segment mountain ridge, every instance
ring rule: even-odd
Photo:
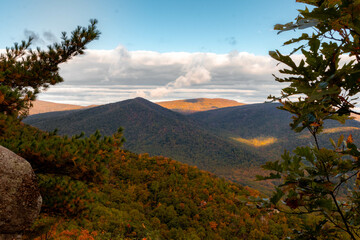
[[[58,127],[60,134],[76,135],[84,131],[87,136],[99,129],[103,135],[112,135],[120,126],[125,128],[124,135],[127,140],[125,148],[137,153],[148,153],[152,156],[161,155],[175,159],[181,162],[199,167],[236,182],[263,190],[266,183],[254,182],[254,173],[261,174],[260,165],[268,161],[278,160],[285,149],[290,151],[295,147],[301,145],[309,145],[312,139],[304,133],[298,134],[293,132],[289,126],[292,117],[288,112],[277,109],[278,103],[252,104],[223,108],[184,115],[165,108],[142,98],[137,98],[86,109],[47,113],[29,116],[24,122],[44,130],[51,131]],[[326,124],[330,130],[318,138],[329,146],[329,137],[336,139],[339,135],[352,133],[356,142],[360,137],[360,123],[350,120],[346,125],[342,126],[334,121]]]
[[[239,165],[248,162],[257,155],[255,153],[246,151],[234,143],[220,137],[203,128],[201,125],[186,116],[162,107],[143,98],[137,98],[99,106],[88,109],[75,110],[64,112],[56,112],[33,115],[25,119],[24,122],[31,125],[47,131],[52,131],[57,128],[59,134],[75,135],[84,132],[87,136],[99,129],[101,134],[107,135],[111,135],[120,127],[124,127],[124,135],[127,140],[124,147],[137,153],[146,152],[152,155],[161,155],[173,158],[182,162],[195,165],[202,169],[211,171],[219,174],[223,168],[229,165]]]

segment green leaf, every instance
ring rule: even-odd
[[[321,198],[323,199],[319,199],[315,201],[315,203],[318,207],[332,211],[334,207],[333,204],[333,203],[331,199],[327,199]]]
[[[280,188],[276,188],[276,191],[275,191],[270,199],[270,202],[274,204],[275,206],[278,203],[285,194],[284,193]]]
[[[341,135],[338,140],[337,145],[337,147],[340,147],[343,142],[344,139],[344,135]]]
[[[336,148],[337,146],[332,138],[330,138],[330,141],[333,147]]]
[[[267,162],[263,165],[261,167],[266,170],[270,170],[278,172],[282,172],[283,170],[282,166],[279,163],[279,161],[276,161],[272,162]]]
[[[274,174],[275,173],[270,173],[269,176],[256,175],[256,181],[259,181],[271,179],[280,179],[281,177],[282,176],[278,173]]]

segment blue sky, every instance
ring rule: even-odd
[[[146,63],[142,62],[145,58],[163,62],[163,57],[169,53],[184,53],[193,54],[188,58],[189,64],[183,61],[173,54],[171,59],[179,60],[172,65],[174,76],[167,75],[165,79],[149,81],[144,85],[138,78],[149,76],[154,79],[166,74],[159,73],[159,69],[164,69],[164,64],[154,64],[154,71],[147,69],[147,73],[143,76],[139,76],[135,79],[122,77],[113,73],[108,76],[100,74],[92,83],[84,78],[84,85],[107,85],[105,84],[139,86],[140,95],[156,100],[165,100],[191,97],[191,94],[177,94],[177,86],[190,89],[193,87],[207,89],[206,86],[213,85],[215,78],[215,85],[221,84],[219,79],[230,77],[215,75],[221,73],[212,72],[208,64],[197,63],[196,69],[201,72],[203,67],[210,75],[210,80],[198,80],[194,79],[183,85],[174,84],[179,77],[190,77],[189,72],[195,73],[193,61],[204,62],[208,55],[215,54],[212,59],[220,59],[224,55],[230,56],[234,53],[248,53],[260,58],[266,57],[269,50],[280,49],[283,42],[297,35],[292,32],[277,35],[273,28],[276,23],[285,23],[293,20],[297,15],[297,9],[304,8],[303,4],[296,3],[295,0],[260,0],[256,1],[238,0],[180,0],[127,0],[110,0],[106,1],[94,0],[64,0],[60,1],[38,0],[20,0],[14,1],[0,0],[1,9],[6,9],[0,16],[1,28],[0,49],[10,46],[17,41],[21,41],[31,34],[38,37],[35,45],[42,47],[59,38],[61,30],[69,32],[79,25],[85,26],[92,17],[99,20],[98,27],[102,33],[100,39],[90,44],[89,49],[98,57],[106,55],[111,59],[126,52],[133,61],[135,53],[140,62],[129,64],[122,55],[121,64],[130,66],[129,71],[138,66],[140,70],[148,65],[149,59]],[[82,58],[83,63],[74,60],[73,67],[64,65],[65,85],[70,87],[74,84],[81,84],[81,79],[72,79],[75,69],[81,70],[80,65],[84,67],[84,71],[96,71],[86,69],[88,59],[94,66],[99,64],[87,57]],[[169,86],[173,89],[161,97],[152,97],[150,93],[145,95],[143,86],[153,85],[154,89]],[[250,90],[254,88],[251,83],[247,83],[248,89],[241,89],[245,86],[237,86],[234,80],[224,85],[234,84],[233,88],[240,90]],[[50,91],[46,94],[40,95],[40,99],[59,101]],[[87,104],[88,100],[74,99],[69,102]],[[234,98],[238,94],[226,95],[219,93],[218,97]],[[132,92],[127,94],[122,94],[120,98],[127,98],[137,95]],[[107,99],[99,98],[100,103],[117,100],[111,97]],[[244,98],[238,98],[240,101],[257,102],[261,100],[249,99]],[[108,65],[103,66],[108,70],[113,64],[109,58]],[[216,97],[216,94],[200,94],[204,97]],[[231,61],[227,61],[228,65],[238,69]],[[253,84],[257,84],[256,79],[260,76],[255,76]],[[265,91],[260,97],[266,96]],[[242,65],[245,60],[242,55]],[[265,64],[260,60],[258,64]],[[269,72],[266,77],[272,76]]]
[[[109,0],[105,1],[95,0],[64,0],[60,1],[38,0],[19,0],[15,1],[1,0],[2,9],[8,9],[0,15],[2,34],[0,41],[0,47],[3,48],[23,39],[25,29],[40,34],[48,30],[58,37],[61,31],[70,31],[78,25],[86,25],[89,19],[94,18],[99,19],[99,28],[102,33],[101,39],[91,44],[90,48],[97,49],[112,49],[121,44],[129,50],[148,50],[162,52],[203,52],[226,53],[233,50],[242,51],[265,55],[269,50],[280,47],[282,43],[289,36],[277,35],[272,26],[277,23],[284,23],[293,19],[297,14],[296,9],[303,5],[291,0],[259,0],[255,1],[239,0],[183,0],[179,1],[159,0]]]

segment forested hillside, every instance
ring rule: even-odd
[[[101,137],[98,132],[88,138],[58,136],[53,133],[45,133],[2,115],[0,123],[3,130],[0,139],[0,144],[12,150],[29,161],[37,174],[42,195],[44,201],[41,214],[30,231],[26,233],[27,239],[212,239],[281,239],[292,234],[292,229],[299,227],[299,220],[279,213],[273,213],[271,209],[258,209],[255,203],[251,203],[251,198],[259,196],[259,192],[218,178],[209,173],[164,157],[150,157],[146,154],[138,155],[122,149],[122,135],[119,131],[111,137]]]
[[[109,104],[89,109],[49,113],[29,116],[24,122],[39,128],[43,130],[52,131],[57,128],[59,134],[75,135],[84,132],[86,136],[92,133],[98,129],[103,135],[111,135],[120,127],[124,127],[125,144],[125,148],[138,153],[148,153],[152,155],[161,155],[173,158],[182,162],[197,166],[202,169],[211,171],[217,174],[226,176],[230,165],[233,167],[246,165],[259,159],[255,152],[250,152],[245,150],[238,144],[218,136],[206,129],[196,122],[181,114],[174,112],[144,99],[140,98],[136,98],[116,103]]]
[[[310,134],[306,132],[300,133],[296,133],[292,131],[289,125],[291,121],[291,113],[277,109],[280,105],[276,103],[263,103],[261,104],[253,104],[224,108],[191,114],[189,117],[198,122],[200,122],[211,131],[227,139],[230,139],[238,143],[242,148],[255,153],[260,157],[253,162],[252,167],[244,166],[237,168],[232,168],[228,178],[233,181],[253,187],[263,192],[269,193],[274,186],[275,182],[258,182],[254,181],[254,175],[261,175],[266,174],[260,167],[264,158],[269,161],[278,160],[285,149],[291,151],[298,146],[308,146],[314,144]],[[337,139],[340,134],[347,136],[351,134],[355,142],[360,142],[360,122],[353,120],[349,120],[343,125],[338,122],[329,120],[325,124],[325,130],[318,138],[322,144],[321,147],[331,147],[330,138]]]
[[[267,150],[259,152],[265,154],[264,157],[268,156],[272,157],[272,152],[276,157],[285,149],[292,150],[295,146],[302,145],[307,145],[311,142],[310,136],[307,132],[299,133],[292,131],[289,125],[291,121],[291,114],[278,108],[281,104],[273,103],[262,103],[260,104],[250,104],[242,106],[231,107],[196,113],[189,115],[190,118],[201,123],[219,135],[236,141],[243,145],[247,145],[253,148],[259,147]],[[336,137],[339,133],[348,134],[352,134],[357,137],[360,133],[360,122],[353,120],[349,120],[343,125],[336,121],[330,121],[325,122],[325,127],[324,134],[320,136],[321,141],[328,146],[330,145],[329,137]],[[355,137],[356,140],[360,140],[359,138]]]
[[[88,109],[49,113],[30,116],[24,122],[48,131],[52,131],[57,128],[59,134],[66,134],[70,135],[79,134],[83,131],[87,136],[99,129],[102,134],[111,135],[120,126],[124,128],[124,135],[126,139],[125,148],[138,153],[148,153],[152,155],[161,155],[173,158],[184,163],[194,165],[236,182],[253,187],[267,193],[272,192],[275,182],[254,182],[255,175],[264,173],[260,166],[268,160],[273,161],[278,159],[285,149],[292,150],[299,144],[306,146],[312,143],[310,135],[304,133],[298,134],[291,131],[289,125],[291,114],[278,109],[279,104],[268,103],[243,105],[195,113],[190,115],[183,115],[169,110],[141,98],[137,98]],[[329,137],[336,138],[337,134],[352,134],[357,142],[360,138],[360,123],[356,121],[348,121],[345,126],[333,121],[327,123],[325,133],[320,138],[326,145],[330,145]]]

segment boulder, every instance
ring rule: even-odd
[[[0,235],[1,239],[6,239],[6,235],[10,235],[15,236],[30,227],[39,214],[42,202],[42,199],[39,190],[35,174],[30,164],[26,160],[0,145]]]

